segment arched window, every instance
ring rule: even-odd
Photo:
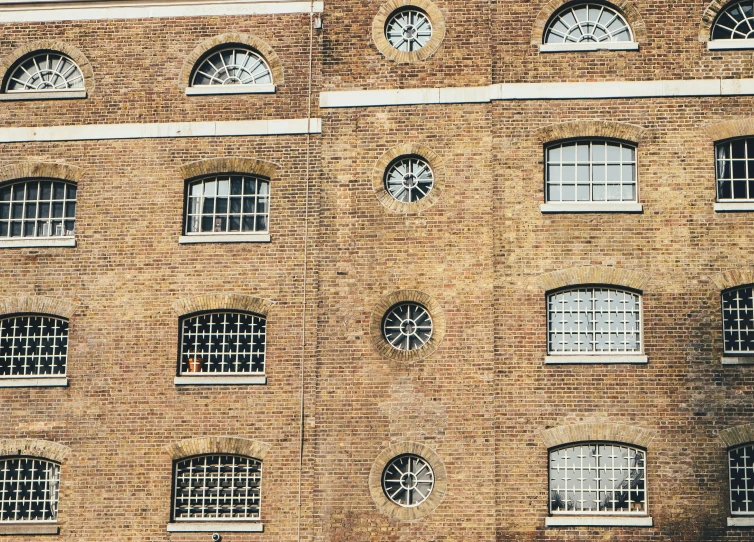
[[[738,2],[733,2],[727,5],[717,17],[713,24],[711,36],[711,40],[741,40],[754,38],[754,5],[751,0],[745,0]]]
[[[752,285],[746,285],[722,291],[722,314],[724,354],[748,354],[754,352],[754,289]]]
[[[549,506],[551,514],[572,514],[595,515],[610,514],[647,515],[646,474],[646,451],[627,445],[596,441],[573,444],[549,450],[549,483],[550,487]]]
[[[728,450],[729,465],[730,499],[731,511],[732,515],[754,515],[754,443],[749,442],[732,448]]]
[[[566,5],[551,18],[544,35],[543,43],[591,43],[614,42],[632,42],[633,38],[630,27],[624,18],[614,9],[603,4],[593,3],[578,3]]]
[[[213,93],[274,92],[274,83],[271,69],[264,57],[253,49],[245,45],[227,45],[221,48],[212,50],[201,58],[197,63],[190,78],[187,94]]]
[[[0,525],[5,522],[48,522],[57,520],[60,477],[60,465],[55,462],[33,457],[21,456],[0,458]]]
[[[0,318],[0,378],[58,377],[66,375],[69,321],[60,317],[38,314],[20,314]]]
[[[75,227],[76,199],[77,188],[75,183],[56,179],[28,179],[30,180],[15,181],[0,185],[0,240],[12,238],[55,238],[66,237],[73,238]]]
[[[84,77],[79,67],[71,58],[64,54],[52,51],[38,51],[21,59],[17,64],[12,67],[5,83],[5,92],[48,92],[71,90],[84,90]]]

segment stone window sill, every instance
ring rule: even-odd
[[[269,234],[218,234],[210,233],[208,234],[184,235],[179,237],[179,244],[212,243],[225,243],[248,242],[270,242],[271,239]]]
[[[55,522],[20,522],[16,523],[0,524],[0,536],[6,536],[39,535],[59,535],[59,525]]]
[[[573,516],[550,516],[545,519],[545,525],[549,527],[588,526],[604,526],[627,527],[653,527],[653,518],[650,516],[582,516],[571,515]]]
[[[556,203],[545,203],[540,205],[541,213],[614,213],[618,212],[623,213],[643,213],[643,205],[639,203],[628,202],[558,202]]]
[[[754,49],[754,40],[748,39],[724,39],[720,40],[707,41],[707,46],[708,50],[719,50]]]
[[[722,365],[754,365],[754,356],[740,355],[742,356],[722,356],[721,361]]]
[[[0,248],[14,248],[37,247],[75,247],[76,245],[75,237],[48,237],[44,238],[36,237],[29,237],[27,238],[4,238],[0,240]]]
[[[259,522],[242,522],[238,521],[216,522],[201,522],[196,521],[192,522],[174,522],[167,525],[167,532],[216,532],[220,533],[225,532],[263,532],[263,524]]]
[[[68,387],[68,377],[0,377],[0,388],[7,387]]]
[[[199,95],[216,95],[239,94],[266,94],[275,93],[276,89],[275,84],[262,84],[258,85],[203,85],[192,87],[186,87],[186,96]]]
[[[541,53],[568,52],[583,52],[605,50],[639,50],[639,44],[635,42],[608,42],[606,43],[582,43],[542,44],[538,47]]]
[[[51,90],[49,91],[8,92],[0,94],[0,101],[44,100],[65,99],[82,99],[87,98],[87,94],[86,90],[67,91],[61,90],[57,91]]]
[[[754,201],[744,201],[740,202],[720,202],[714,204],[714,208],[715,212],[750,212],[754,211]]]
[[[265,385],[267,382],[267,377],[264,375],[233,375],[223,376],[201,375],[193,375],[191,376],[177,376],[174,380],[174,385]]]
[[[590,355],[549,355],[545,357],[545,364],[644,364],[648,363],[648,356],[639,354],[628,354]]]
[[[727,527],[750,527],[754,526],[754,516],[747,517],[727,517]]]

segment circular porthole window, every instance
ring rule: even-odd
[[[432,319],[426,308],[418,302],[404,302],[395,305],[385,314],[382,327],[384,339],[393,347],[398,350],[408,351],[417,350],[425,346],[431,338],[433,329]]]
[[[382,205],[391,211],[402,213],[418,213],[428,208],[438,201],[443,191],[445,172],[444,162],[439,155],[423,144],[415,143],[407,143],[391,148],[381,156],[375,165],[372,174],[372,184],[376,197]]]
[[[430,40],[432,33],[432,24],[424,11],[413,7],[396,10],[387,21],[385,29],[385,36],[389,43],[396,49],[403,52],[411,52],[416,51],[425,46]]]
[[[388,59],[404,63],[408,63],[426,59],[436,51],[444,38],[445,30],[445,20],[439,9],[430,0],[413,0],[410,5],[405,5],[405,0],[390,0],[381,6],[373,22],[372,29],[372,38],[378,50]]]
[[[388,463],[383,472],[382,481],[382,487],[388,499],[399,506],[407,508],[418,506],[427,500],[434,487],[434,474],[431,467],[427,461],[419,456],[411,454],[405,454],[394,458]]]
[[[419,156],[404,156],[395,160],[387,169],[384,182],[386,191],[397,201],[405,203],[411,203],[421,200],[431,192],[434,182],[433,172],[429,164]]]

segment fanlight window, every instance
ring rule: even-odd
[[[5,92],[52,91],[84,89],[84,79],[81,71],[74,61],[67,56],[57,52],[40,52],[21,60],[12,70],[6,84]]]
[[[552,450],[549,455],[550,461],[550,513],[555,514],[563,513],[576,514],[637,514],[646,515],[645,451],[625,445],[599,442],[588,442]]]
[[[748,354],[754,352],[754,304],[753,287],[749,285],[728,290],[722,292],[722,315],[724,350],[725,354]]]
[[[635,202],[637,198],[636,147],[625,143],[602,140],[580,140],[554,144],[546,148],[546,196],[548,202]]]
[[[36,314],[3,317],[0,321],[0,377],[46,377],[62,376],[66,373],[69,321],[56,317]]]
[[[269,206],[269,181],[256,176],[237,174],[224,174],[200,179],[190,182],[188,186],[188,195],[186,227],[187,236],[193,233],[264,233],[268,232]]]
[[[754,443],[748,443],[731,449],[728,451],[729,461],[730,495],[731,507],[731,513],[735,515],[754,515]]]
[[[234,46],[211,52],[200,61],[192,77],[191,86],[210,85],[249,85],[272,84],[273,82],[270,68],[262,56],[250,48],[239,46]]]
[[[717,193],[718,201],[754,201],[754,138],[741,138],[720,143],[716,145],[716,163]]]
[[[385,28],[385,32],[386,38],[390,45],[399,51],[404,52],[413,52],[418,50],[428,44],[432,34],[432,25],[426,13],[417,7],[408,7],[396,11],[388,18]]]
[[[747,0],[739,2],[734,2],[728,5],[717,18],[713,26],[711,40],[726,39],[749,39],[754,38],[754,5],[751,0]]]
[[[633,42],[633,37],[629,26],[623,17],[613,9],[602,4],[588,3],[570,4],[555,14],[551,20],[545,32],[544,43],[578,43]]]
[[[56,463],[40,459],[28,457],[10,457],[0,459],[0,524],[4,522],[20,522],[53,521],[57,519],[60,477],[60,466]]]
[[[65,181],[46,179],[33,179],[5,184],[0,187],[0,238],[43,237],[69,237],[74,236],[77,188],[75,184]]]
[[[210,454],[180,460],[175,463],[173,517],[175,521],[188,520],[192,521],[209,520],[260,520],[262,462],[250,457],[226,454]]]
[[[181,329],[180,374],[237,374],[241,375],[264,374],[266,342],[266,318],[254,314],[241,312],[219,311],[203,313],[182,319]]]
[[[553,354],[576,354],[580,353],[599,354],[626,353],[641,353],[641,302],[640,295],[636,293],[607,287],[580,287],[551,293],[548,297],[548,351]]]

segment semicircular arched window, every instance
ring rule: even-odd
[[[711,35],[711,40],[745,40],[754,38],[754,5],[751,0],[729,3],[717,17],[713,25]]]
[[[66,374],[69,325],[68,320],[54,316],[41,314],[19,314],[0,317],[0,379],[6,378],[17,379],[27,378],[62,377]]]
[[[19,181],[14,181],[0,185],[0,243],[28,243],[30,239],[37,239],[39,244],[73,245],[74,241],[77,188],[75,183],[57,179],[28,179]]]
[[[5,83],[5,92],[48,92],[78,90],[83,90],[85,87],[83,74],[77,64],[68,56],[58,52],[50,51],[41,51],[23,58],[12,67]]]
[[[0,458],[0,525],[12,522],[31,524],[38,522],[53,522],[57,519],[60,478],[60,464],[40,458],[24,456]]]
[[[633,34],[627,21],[617,10],[605,4],[586,2],[569,4],[557,11],[550,20],[545,30],[543,38],[543,44],[540,48],[542,52],[569,50],[622,49],[637,49],[638,45],[634,41]]]
[[[229,45],[229,46],[211,51],[199,60],[191,76],[187,94],[265,93],[274,92],[275,88],[271,68],[263,56],[248,46],[240,45]]]

